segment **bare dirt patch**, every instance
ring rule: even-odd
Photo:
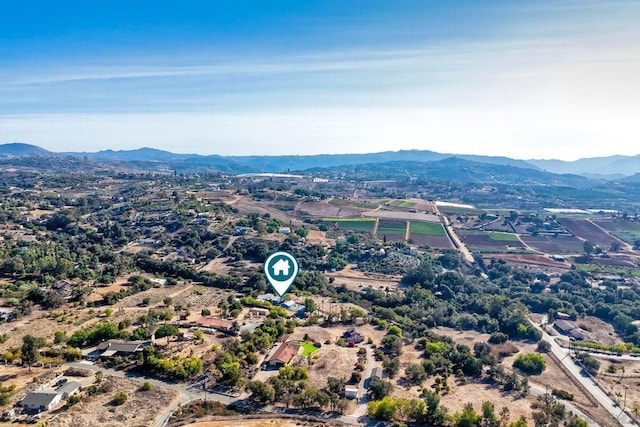
[[[613,362],[609,360],[600,359],[601,367],[601,372],[598,376],[599,382],[603,385],[604,389],[616,396],[622,402],[624,402],[625,388],[627,401],[626,406],[629,409],[640,408],[640,360],[636,360],[620,362]],[[604,372],[612,364],[616,371],[615,373],[610,373]]]
[[[327,273],[328,278],[334,277],[336,285],[345,284],[349,289],[359,291],[368,286],[374,289],[384,289],[388,288],[393,289],[398,289],[401,280],[401,276],[395,276],[365,272],[355,269],[353,265],[349,264],[342,270],[332,273]]]
[[[140,391],[140,383],[129,379],[107,376],[104,381],[104,386],[107,391],[90,396],[83,401],[73,406],[69,410],[61,412],[58,416],[50,420],[47,425],[51,427],[65,427],[98,425],[103,426],[150,426],[158,415],[178,395],[175,391],[155,386],[150,391]],[[112,404],[114,394],[120,390],[126,393],[128,398],[126,402],[119,407]]]
[[[579,328],[581,333],[587,338],[587,340],[606,345],[612,345],[623,344],[624,342],[618,335],[612,325],[592,316],[585,316],[572,323]]]
[[[530,405],[534,400],[531,398],[522,397],[521,393],[506,393],[501,391],[492,384],[480,383],[469,383],[462,385],[457,384],[450,379],[449,383],[452,390],[441,397],[441,404],[448,409],[449,413],[453,413],[462,411],[467,403],[471,402],[477,412],[482,412],[482,402],[488,401],[494,404],[496,414],[499,414],[503,407],[507,407],[509,411],[510,420],[515,420],[522,416],[531,419],[532,410]]]
[[[347,380],[351,377],[354,367],[358,359],[357,354],[358,348],[332,346],[324,346],[314,353],[312,357],[312,364],[310,369],[305,357],[297,356],[303,360],[299,360],[301,366],[309,369],[309,381],[311,385],[318,388],[323,388],[327,386],[327,377],[343,378]]]
[[[331,239],[326,236],[326,232],[318,230],[309,230],[305,241],[309,244],[316,244],[320,245],[324,247],[331,247],[335,245],[335,240]]]

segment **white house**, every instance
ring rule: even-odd
[[[358,393],[359,389],[356,387],[352,387],[346,386],[345,389],[345,398],[350,399],[357,399],[358,397]]]
[[[52,392],[35,391],[28,394],[19,403],[27,412],[40,412],[49,410],[62,400],[62,393]]]

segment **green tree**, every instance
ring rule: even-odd
[[[27,365],[30,373],[31,366],[40,360],[40,348],[44,346],[45,342],[43,338],[39,337],[35,337],[30,335],[24,335],[23,338],[23,344],[21,349],[22,355],[22,361],[23,365]]]
[[[259,381],[250,381],[247,387],[252,394],[252,398],[261,403],[269,403],[275,401],[275,391],[274,387],[270,384]]]
[[[543,372],[546,367],[546,363],[544,359],[541,355],[532,353],[522,354],[514,361],[513,366],[516,367],[526,373],[531,374],[539,374]]]
[[[527,427],[528,425],[526,418],[523,416],[519,416],[521,417],[517,420],[509,424],[509,427]]]
[[[454,423],[456,427],[481,427],[482,417],[476,413],[471,403],[467,403],[464,408],[462,412],[455,413],[453,417]]]
[[[373,400],[378,400],[382,399],[390,394],[393,389],[393,386],[391,382],[376,377],[371,379],[369,387],[369,394]]]
[[[394,419],[396,412],[398,407],[396,399],[389,396],[385,396],[382,400],[376,400],[369,402],[368,407],[368,412],[370,416],[376,419],[388,421]]]
[[[308,314],[310,314],[316,311],[317,309],[317,307],[314,301],[310,298],[306,298],[304,302],[304,305]]]

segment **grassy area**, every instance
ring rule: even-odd
[[[447,236],[443,227],[440,223],[430,222],[426,222],[410,221],[410,233],[412,234],[434,236]]]
[[[416,204],[417,203],[405,200],[403,200],[393,201],[392,205],[400,207],[411,208],[415,206]]]
[[[379,236],[386,235],[400,235],[404,236],[406,232],[406,229],[394,228],[383,227],[379,227],[377,231],[377,235]]]
[[[375,218],[323,218],[323,222],[333,223],[337,223],[338,227],[342,229],[352,230],[357,231],[364,231],[372,233],[375,227]]]
[[[302,352],[302,356],[306,356],[313,353],[318,350],[318,347],[315,347],[312,342],[307,341],[303,341],[301,344],[303,350]]]
[[[511,233],[497,232],[493,232],[489,233],[489,235],[493,240],[500,241],[519,241],[519,239],[516,235]]]

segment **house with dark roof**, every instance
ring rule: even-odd
[[[95,351],[99,353],[98,357],[111,357],[117,354],[126,355],[142,351],[144,347],[148,345],[149,341],[135,341],[113,340],[110,340],[99,343]]]
[[[300,344],[287,342],[284,342],[270,355],[267,358],[267,364],[270,366],[275,367],[287,365],[292,359],[296,355],[297,355],[301,347]]]
[[[50,392],[36,391],[28,394],[19,402],[19,406],[23,407],[26,412],[40,412],[49,410],[62,400],[62,394],[55,392]]]

